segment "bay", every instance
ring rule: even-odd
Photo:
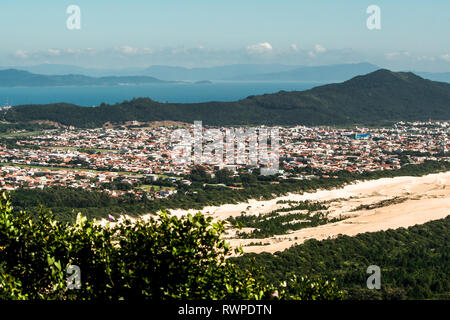
[[[88,107],[99,105],[103,102],[113,104],[139,97],[147,97],[160,102],[187,103],[192,103],[214,101],[233,101],[245,98],[251,95],[257,95],[277,92],[281,90],[290,91],[303,91],[322,84],[322,83],[288,82],[253,82],[217,81],[210,83],[199,84],[193,83],[164,83],[140,85],[100,86],[78,86],[56,87],[0,87],[0,106],[4,105],[7,99],[10,105],[41,104],[64,102]]]

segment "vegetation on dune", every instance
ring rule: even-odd
[[[342,220],[339,218],[328,218],[328,214],[325,212],[317,212],[320,210],[326,210],[327,207],[317,202],[302,201],[297,203],[291,202],[290,207],[278,209],[266,214],[260,215],[250,215],[242,214],[237,217],[231,217],[227,219],[233,226],[237,227],[254,228],[254,230],[250,232],[238,232],[237,235],[241,238],[266,238],[275,235],[280,235],[285,234],[290,231],[336,222]],[[308,211],[305,213],[289,213],[292,211],[297,211],[295,210]]]

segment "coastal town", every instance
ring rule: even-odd
[[[17,133],[11,139],[2,139],[9,144],[0,145],[0,185],[2,189],[13,190],[20,188],[43,188],[53,186],[80,188],[87,190],[101,190],[114,197],[128,193],[137,197],[160,198],[169,197],[177,192],[175,181],[188,185],[192,182],[186,178],[195,164],[174,162],[174,150],[176,143],[171,138],[174,131],[183,128],[192,132],[192,124],[173,124],[165,126],[143,127],[138,125],[130,127],[103,128],[91,129],[61,128],[26,134]],[[388,128],[362,128],[356,127],[347,129],[326,127],[278,127],[279,135],[279,169],[276,173],[279,179],[309,179],[320,178],[310,170],[315,169],[324,177],[332,177],[334,172],[344,170],[354,173],[361,173],[370,171],[399,169],[406,164],[419,164],[427,160],[450,160],[449,147],[450,122],[400,122]],[[214,175],[217,170],[225,168],[236,174],[240,172],[251,172],[258,167],[247,162],[231,164],[222,162],[202,164],[208,174]],[[213,128],[224,131],[229,128]]]
[[[82,312],[82,305],[94,306],[100,317],[128,308],[127,300],[153,318],[160,314],[170,319],[281,318],[311,314],[320,317],[355,314],[355,308],[367,303],[372,313],[390,314],[392,305],[398,304],[402,314],[424,308],[420,301],[450,301],[450,44],[448,40],[450,1],[254,1],[41,1],[2,1],[3,38],[0,57],[0,301],[16,315],[42,305],[52,308],[39,314],[56,314],[53,305]],[[408,301],[408,308],[401,308],[401,300]]]

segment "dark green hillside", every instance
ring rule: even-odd
[[[405,120],[450,120],[450,84],[426,80],[411,73],[396,73],[383,69],[363,76],[359,76],[345,82],[317,87],[310,90],[290,92],[281,91],[277,93],[250,97],[234,102],[214,102],[185,104],[159,103],[147,98],[140,98],[114,105],[104,105],[93,108],[88,108],[65,104],[33,105],[15,107],[0,115],[3,120],[14,122],[38,120],[49,120],[80,127],[98,127],[109,121],[116,123],[133,120],[146,121],[171,120],[189,122],[201,120],[208,125],[257,125],[261,124],[272,125],[332,125],[375,124]]]
[[[294,246],[282,252],[274,253],[248,254],[232,260],[243,269],[249,266],[265,268],[264,275],[269,281],[281,281],[294,275],[300,276],[311,275],[318,277],[335,278],[340,287],[346,290],[350,299],[450,299],[450,257],[448,248],[449,238],[450,216],[443,219],[429,222],[423,225],[418,225],[408,228],[360,234],[354,237],[341,236],[336,239],[319,241],[315,240],[309,240],[302,245]],[[366,286],[366,280],[369,276],[366,272],[368,265],[378,265],[381,269],[381,290],[369,290]]]

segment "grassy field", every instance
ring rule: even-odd
[[[25,132],[20,132],[4,133],[0,133],[0,138],[12,138],[21,137],[34,136],[39,135],[43,133],[43,131],[27,131]]]
[[[177,188],[173,187],[160,186],[154,185],[143,185],[139,187],[139,188],[145,191],[149,191],[153,189],[154,191],[169,190],[174,190]]]

